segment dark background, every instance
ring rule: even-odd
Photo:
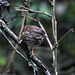
[[[58,51],[57,50],[58,56],[58,67],[57,65],[58,69],[59,75],[75,75],[75,33],[70,32],[59,44]],[[56,0],[56,18],[58,27],[57,28],[58,36],[58,40],[68,31],[70,30],[68,29],[75,28],[75,1],[73,0]],[[21,57],[17,54],[15,54],[15,55],[10,66],[9,70],[9,74],[16,75],[33,75],[33,71],[32,67],[29,67],[28,63]],[[52,75],[54,75],[54,70],[52,64],[52,53],[46,40],[46,38],[43,43],[42,42],[41,46],[37,47],[34,52],[35,52],[36,56],[40,58],[47,67],[49,71],[50,71]],[[2,73],[6,67],[8,62],[9,62],[9,60],[13,50],[10,45],[2,34],[0,32],[0,73]],[[31,16],[37,19],[38,17],[46,30],[49,37],[52,43],[53,43],[52,27],[51,22],[51,18],[45,15],[41,14],[31,13],[27,13],[28,16]],[[51,7],[48,1],[46,0],[42,1],[44,0],[31,0],[31,2],[29,6],[30,9],[35,10],[42,11],[42,12],[44,11],[50,14],[51,14]],[[20,29],[22,24],[23,18],[22,16],[21,18],[22,13],[20,12],[19,11],[19,16],[15,18],[11,21],[7,21],[9,22],[8,28],[9,27],[18,37]],[[4,11],[2,15],[3,17],[8,19],[8,20],[12,18],[12,17],[16,15],[17,11],[11,6],[10,7],[10,12],[8,13],[6,9]],[[24,5],[22,1],[20,0],[9,0],[7,1],[11,4],[21,5]],[[36,22],[32,20],[27,18],[26,20],[26,24],[30,24],[37,25],[39,27],[40,27],[37,22]],[[39,70],[38,75],[43,75]],[[22,52],[21,48],[18,48],[18,50]],[[13,41],[12,42],[15,46],[15,43]]]

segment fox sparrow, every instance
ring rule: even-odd
[[[30,47],[32,48],[32,52],[33,51],[33,47],[35,46],[39,46],[43,41],[43,40],[46,36],[45,31],[42,29],[34,25],[26,25],[23,29],[22,33],[21,34],[21,38],[22,40],[21,41],[25,43]],[[33,54],[34,53],[32,53],[32,54]]]

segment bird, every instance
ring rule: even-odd
[[[41,28],[38,27],[34,25],[28,25],[24,26],[24,27],[21,33],[21,38],[20,42],[26,43],[30,48],[32,48],[31,56],[33,56],[33,48],[36,46],[42,45],[41,44],[46,36],[46,35],[45,31]]]

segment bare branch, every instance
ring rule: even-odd
[[[58,45],[57,44],[57,24],[55,16],[55,0],[52,0],[53,7],[52,8],[52,27],[54,40],[54,44]],[[58,75],[57,68],[57,47],[54,47],[54,50],[52,51],[53,59],[53,66],[55,71],[55,75]]]
[[[23,9],[18,9],[14,7],[15,10],[19,11],[26,11],[30,13],[35,13],[47,15],[49,17],[53,17],[51,15],[43,11],[43,12],[38,11],[29,9],[29,8],[23,6],[15,5],[13,6],[25,8]],[[24,10],[24,9],[25,9],[26,10]]]
[[[68,29],[70,30],[66,33],[58,40],[58,45],[61,41],[62,40],[71,32],[75,32],[75,31],[72,27],[72,29]]]
[[[46,34],[46,38],[50,47],[51,51],[53,48],[52,43],[51,42],[47,34],[47,33],[44,28],[40,21],[38,19],[38,22],[40,26],[45,32]]]

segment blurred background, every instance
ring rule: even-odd
[[[58,51],[57,50],[58,56],[58,71],[59,75],[75,75],[75,33],[70,32],[59,44]],[[56,18],[58,27],[57,28],[58,36],[58,40],[66,33],[70,30],[68,29],[75,28],[75,1],[73,0],[56,0]],[[26,60],[25,60],[20,56],[16,53],[14,57],[10,66],[8,74],[15,75],[33,75],[33,71],[32,67],[29,67],[29,66]],[[17,12],[11,5],[10,8],[9,13],[5,7],[5,9],[2,15],[2,17],[6,18],[7,19],[9,24],[8,26],[18,37],[20,30],[20,29],[22,25],[23,17],[21,12],[19,12],[17,17],[13,18],[16,14],[17,16]],[[52,53],[49,47],[47,40],[45,39],[43,43],[40,46],[35,48],[34,52],[37,57],[41,59],[46,66],[51,73],[53,75],[54,75],[54,69],[52,65]],[[13,50],[9,43],[8,42],[2,34],[0,32],[0,74],[3,73],[8,63]],[[45,29],[46,30],[49,37],[52,43],[54,43],[53,38],[52,31],[51,18],[45,15],[41,14],[31,13],[27,13],[28,16],[31,16],[37,19],[38,18],[39,18]],[[44,11],[50,14],[51,14],[52,10],[52,9],[48,0],[30,0],[30,3],[28,7],[29,8],[33,10],[37,10],[42,12]],[[8,0],[8,2],[14,6],[13,4],[18,5],[22,5],[24,6],[23,0]],[[32,24],[37,26],[40,27],[37,22],[34,21],[28,18],[26,20],[26,24]],[[39,70],[38,75],[43,75]],[[21,48],[18,48],[18,50],[22,52],[25,55],[22,51]],[[15,42],[12,41],[12,42],[15,46]],[[19,6],[18,8],[20,8]]]

